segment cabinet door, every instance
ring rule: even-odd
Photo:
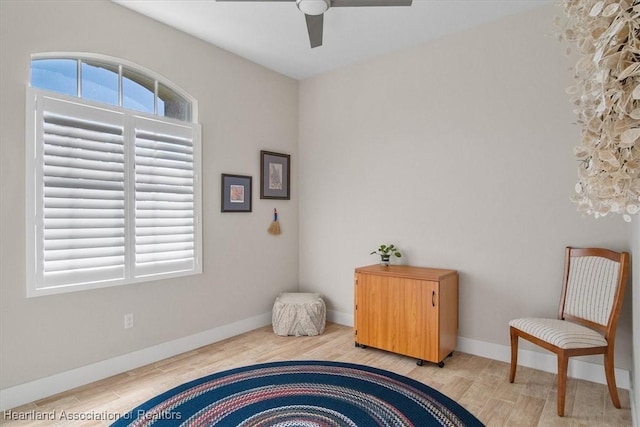
[[[438,283],[428,281],[412,279],[398,279],[397,286],[399,293],[395,302],[397,313],[395,317],[397,319],[395,327],[399,335],[396,345],[399,353],[429,361],[436,361],[438,353],[437,347],[438,343]]]
[[[429,361],[437,361],[438,355],[437,343],[438,319],[438,283],[429,281],[359,273],[356,287],[356,339],[358,343]]]

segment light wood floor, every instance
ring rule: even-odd
[[[4,413],[0,423],[7,426],[106,425],[113,421],[61,420],[64,413],[68,417],[89,416],[106,418],[125,413],[132,408],[158,394],[184,382],[226,369],[258,363],[283,360],[329,360],[363,364],[389,370],[418,380],[438,390],[459,402],[488,426],[631,426],[629,394],[626,390],[619,390],[622,409],[612,407],[606,386],[585,381],[569,379],[565,418],[557,417],[555,375],[519,366],[515,384],[508,383],[508,364],[458,352],[448,359],[443,369],[432,365],[417,366],[414,359],[370,348],[364,349],[354,347],[353,328],[329,323],[324,334],[316,337],[279,337],[274,335],[270,327],[265,327],[183,354],[60,394],[28,404]],[[55,421],[19,421],[7,419],[13,415],[34,413],[30,411],[50,414],[55,410]]]

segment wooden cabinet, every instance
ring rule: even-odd
[[[405,266],[387,266],[373,265],[355,269],[355,307],[354,324],[356,345],[362,347],[368,346],[416,358],[420,366],[425,361],[436,363],[440,366],[444,366],[443,360],[455,350],[458,328],[458,273],[454,270],[450,270]]]

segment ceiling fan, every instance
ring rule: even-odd
[[[322,45],[323,33],[323,15],[330,7],[367,7],[390,6],[411,6],[413,0],[215,0],[217,1],[234,2],[280,1],[295,2],[299,10],[305,14],[306,22],[310,41],[311,49]]]

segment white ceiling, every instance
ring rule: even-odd
[[[294,1],[269,1],[217,2],[213,0],[112,0],[114,2],[176,28],[266,67],[296,79],[303,79],[378,55],[418,44],[510,15],[516,14],[552,2],[552,0],[469,0],[465,1],[447,0],[414,0],[411,7],[349,7],[331,8],[325,13],[323,46],[310,49],[304,14],[298,10]]]

